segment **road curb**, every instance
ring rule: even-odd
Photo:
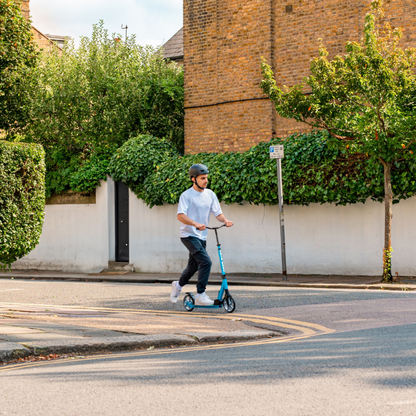
[[[22,358],[26,357],[32,354],[31,350],[17,343],[0,341],[0,363],[10,361],[15,359]]]
[[[232,331],[234,332],[220,333],[191,333],[187,334],[196,340],[200,343],[221,342],[244,341],[281,336],[281,334],[275,332],[269,331]]]
[[[32,342],[24,343],[24,347],[30,350],[33,355],[65,354],[78,353],[94,353],[104,351],[108,352],[123,351],[138,349],[146,349],[152,347],[157,348],[161,348],[173,346],[181,346],[194,345],[198,341],[186,336],[169,334],[167,335],[141,335],[133,336],[135,335],[107,338],[73,338],[65,341],[59,340],[54,341]]]
[[[46,356],[52,354],[64,355],[67,354],[90,354],[100,352],[117,352],[158,348],[189,346],[196,346],[204,343],[217,342],[233,342],[275,337],[282,335],[269,331],[235,331],[235,333],[230,332],[222,333],[199,333],[181,334],[143,335],[132,335],[119,337],[105,338],[96,338],[86,339],[82,338],[72,339],[63,342],[62,340],[38,342],[29,342],[20,344],[9,342],[0,342],[0,363],[6,363],[19,358],[23,358],[32,355],[38,356],[42,355]]]

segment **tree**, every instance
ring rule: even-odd
[[[385,227],[383,255],[383,281],[392,281],[391,266],[391,229],[393,193],[391,181],[391,169],[403,163],[410,163],[414,170],[416,146],[416,79],[415,74],[416,50],[412,48],[402,49],[399,45],[402,34],[401,29],[394,29],[387,23],[383,22],[383,0],[372,0],[370,6],[370,11],[365,17],[364,35],[360,42],[349,41],[346,45],[346,54],[329,60],[327,52],[321,41],[319,48],[319,56],[311,61],[310,69],[312,74],[304,79],[304,83],[290,88],[277,86],[270,66],[263,60],[262,64],[263,80],[261,85],[264,92],[268,94],[280,116],[293,119],[307,124],[314,128],[327,130],[334,145],[347,149],[349,153],[360,154],[368,158],[376,157],[384,168]],[[309,89],[308,94],[304,92],[305,86]]]
[[[36,65],[38,54],[31,30],[31,25],[21,13],[19,1],[4,0],[0,0],[0,129],[5,129],[9,130],[13,128],[24,120],[24,114],[22,103],[25,92],[21,85],[21,81],[25,76],[28,70]]]
[[[160,49],[137,45],[134,35],[125,39],[109,35],[102,22],[93,26],[92,37],[82,37],[78,48],[71,42],[67,42],[62,51],[52,48],[42,53],[40,63],[25,80],[25,89],[30,92],[30,102],[25,106],[30,122],[20,131],[28,141],[42,144],[45,150],[47,171],[46,178],[47,196],[70,190],[89,192],[97,187],[101,179],[106,179],[108,162],[115,150],[130,138],[145,134],[168,139],[181,151],[183,150],[184,117],[183,102],[184,98],[183,81],[183,69],[175,63],[165,61]]]

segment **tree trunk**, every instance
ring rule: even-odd
[[[383,260],[383,281],[390,283],[392,282],[391,261],[392,252],[391,243],[391,233],[392,211],[392,204],[393,196],[391,182],[391,164],[381,160],[384,167],[384,187],[385,195],[384,199],[385,205],[385,226],[384,237]]]

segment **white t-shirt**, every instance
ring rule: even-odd
[[[209,189],[204,189],[201,193],[191,188],[181,194],[177,214],[184,214],[192,220],[200,224],[204,224],[207,226],[209,222],[209,218],[211,213],[216,217],[222,213],[222,211],[217,197],[214,192]],[[207,230],[201,231],[196,229],[194,226],[182,224],[180,228],[180,237],[185,238],[191,236],[197,237],[202,240],[206,240],[207,234]]]

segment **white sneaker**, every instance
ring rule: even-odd
[[[196,305],[200,305],[209,306],[214,304],[214,301],[211,300],[205,292],[196,295],[195,299],[195,303]]]
[[[181,288],[178,281],[174,281],[173,283],[172,281],[172,289],[170,297],[170,299],[172,303],[176,303],[181,292]]]

